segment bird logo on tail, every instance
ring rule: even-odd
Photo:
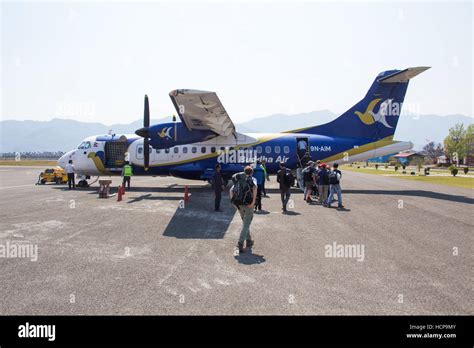
[[[159,137],[161,138],[172,139],[171,134],[170,136],[170,132],[172,128],[173,127],[165,127],[160,131],[162,132],[158,133]]]
[[[379,122],[388,128],[394,128],[389,125],[386,119],[389,110],[391,105],[392,99],[388,99],[381,103],[378,112],[374,114],[373,110],[378,103],[383,99],[377,98],[372,100],[367,107],[366,112],[362,113],[356,110],[355,113],[363,123],[367,125],[371,125],[375,123],[375,122]]]

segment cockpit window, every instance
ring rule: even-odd
[[[89,141],[85,141],[81,143],[78,147],[78,149],[89,149],[91,147],[91,143]]]

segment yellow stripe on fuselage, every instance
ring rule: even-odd
[[[374,142],[368,143],[355,148],[350,149],[332,156],[322,159],[322,161],[327,162],[332,162],[344,158],[344,156],[351,156],[360,154],[365,152],[396,143],[398,142],[393,140],[393,134],[387,137]]]

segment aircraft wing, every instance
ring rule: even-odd
[[[227,113],[215,92],[185,89],[178,89],[170,92],[169,94],[181,120],[189,130],[210,130],[220,135],[225,136],[232,135],[235,131],[235,127],[231,119]]]

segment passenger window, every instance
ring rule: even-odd
[[[206,147],[201,147],[201,153],[206,153]]]
[[[196,153],[197,152],[197,148],[196,147],[192,147],[192,153]]]
[[[140,156],[143,152],[143,148],[144,147],[140,146],[138,148],[138,154],[140,154]]]
[[[188,148],[186,147],[187,146],[183,147],[183,153],[186,154],[188,152]]]
[[[285,154],[288,154],[290,151],[288,146],[284,146],[284,148],[283,149]]]
[[[179,147],[174,147],[174,153],[177,154],[179,153]]]
[[[211,147],[211,153],[216,153],[216,147]]]
[[[275,146],[274,150],[276,154],[279,154],[280,152],[280,146]]]
[[[271,153],[271,147],[270,146],[266,146],[265,148],[265,152],[268,154]]]
[[[220,150],[224,152],[225,152],[226,148],[224,147],[220,147]]]
[[[165,154],[166,152],[168,154],[170,151],[169,147],[168,149],[167,147],[165,150]]]
[[[257,145],[256,150],[258,154],[262,153],[262,146],[258,146]]]
[[[234,147],[230,147],[229,150],[232,151],[234,150]]]

